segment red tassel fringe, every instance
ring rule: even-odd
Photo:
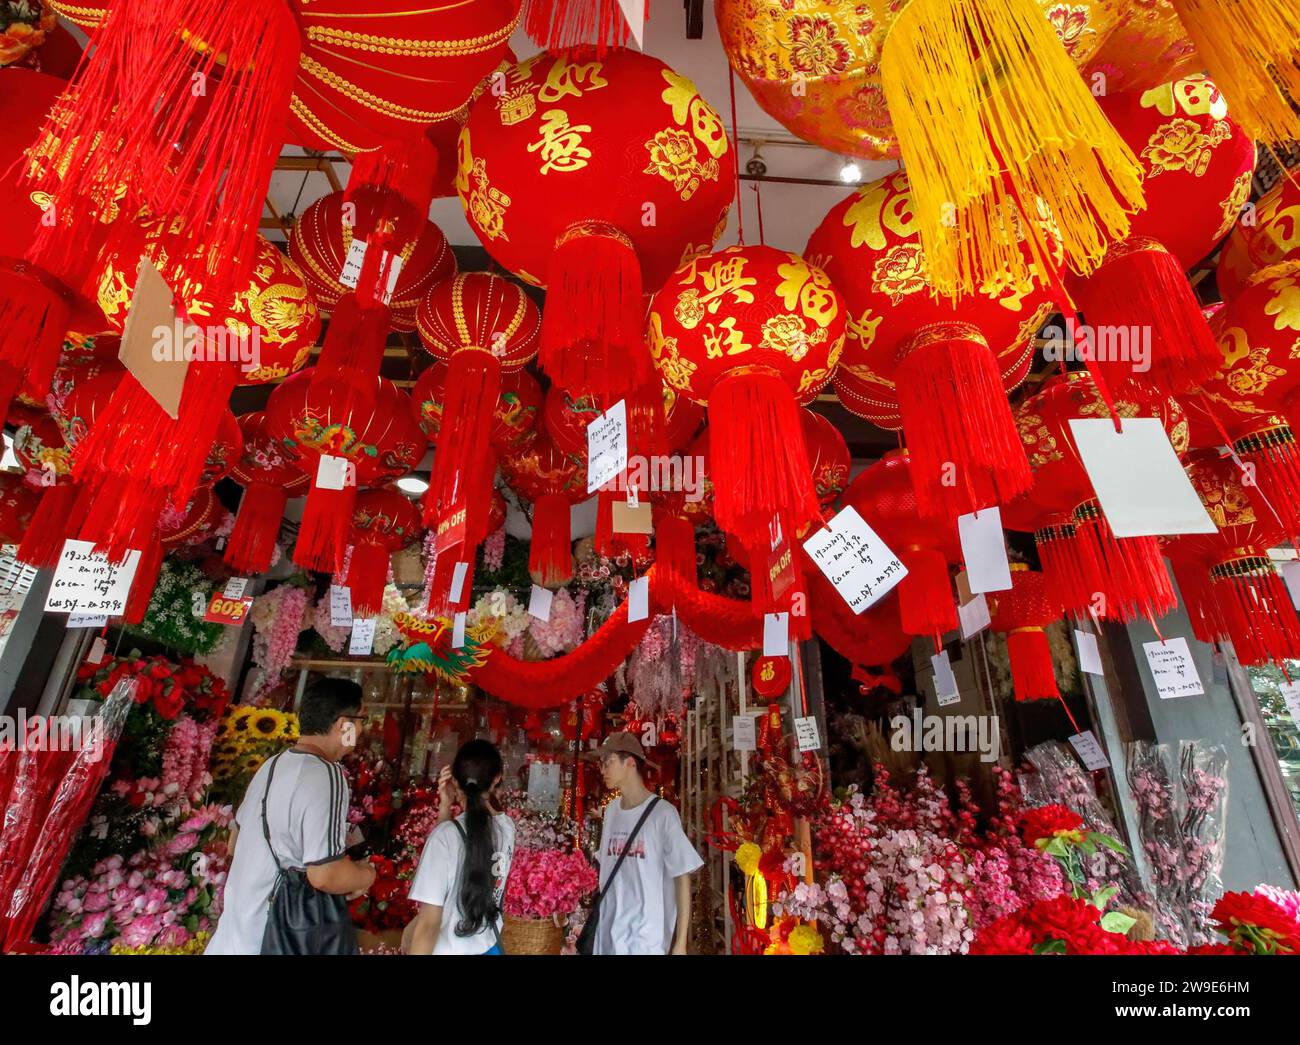
[[[906,633],[919,636],[932,636],[938,641],[943,634],[958,627],[958,617],[946,560],[941,553],[930,549],[913,547],[899,552],[900,560],[909,572],[898,585],[900,615],[903,629]]]
[[[1098,601],[1098,617],[1126,623],[1139,617],[1145,617],[1152,622],[1176,608],[1177,599],[1157,537],[1116,538],[1096,502],[1091,502],[1075,510],[1076,537],[1072,544],[1087,587],[1103,596]]]
[[[339,573],[342,567],[357,494],[356,486],[346,486],[341,490],[323,489],[316,486],[314,480],[306,500],[297,538],[292,555],[292,561],[303,568],[331,574]]]
[[[22,384],[36,397],[42,399],[48,391],[71,315],[71,296],[61,285],[26,262],[10,258],[0,258],[0,411],[0,418],[7,417],[11,401]]]
[[[572,227],[558,239],[548,267],[547,306],[544,310],[539,362],[552,381],[576,395],[589,394],[612,401],[649,382],[654,372],[644,337],[645,306],[639,262],[629,239],[612,226],[593,223]]]
[[[1300,623],[1287,587],[1266,555],[1254,555],[1215,567],[1205,591],[1204,611],[1217,637],[1229,640],[1240,662],[1247,665],[1282,664],[1300,656]]]
[[[86,509],[86,500],[77,486],[66,483],[45,488],[16,556],[21,561],[37,568],[54,568],[58,562],[65,541],[77,533],[82,523],[80,516]]]
[[[429,487],[423,501],[425,526],[435,526],[452,513],[464,508],[466,512],[466,544],[470,553],[486,535],[487,516],[491,498],[494,457],[490,444],[496,406],[501,386],[500,361],[487,350],[461,349],[452,355],[448,365],[444,388],[442,417]]]
[[[913,478],[918,507],[923,515],[952,517],[1011,500],[1031,487],[1032,476],[1002,383],[996,360],[980,332],[965,324],[946,323],[920,331],[903,347],[894,379],[908,448],[913,460]]]
[[[1060,698],[1060,694],[1054,673],[1050,648],[1046,632],[1040,627],[1027,627],[1012,631],[1007,636],[1008,655],[1012,674],[1013,691],[1016,701],[1028,701]]]
[[[820,519],[819,506],[810,474],[799,408],[789,388],[775,371],[764,368],[748,367],[733,370],[713,387],[709,401],[709,465],[714,495],[714,517],[720,527],[751,548],[764,546],[772,519],[779,515],[791,534],[800,531],[808,522]]]
[[[671,578],[671,590],[693,590],[698,587],[698,575],[695,542],[695,532],[693,524],[680,516],[665,514],[655,520],[654,548],[656,571],[659,576]]]
[[[126,624],[141,624],[146,613],[159,576],[163,559],[163,548],[156,536],[150,538],[145,542],[130,591],[123,619]]]
[[[529,569],[534,583],[547,588],[557,588],[569,582],[573,575],[570,510],[569,501],[561,494],[547,494],[537,499],[534,504],[530,550]]]
[[[1112,391],[1123,396],[1126,389],[1139,390],[1141,400],[1177,395],[1195,387],[1219,369],[1223,359],[1191,287],[1177,260],[1159,242],[1145,237],[1133,237],[1111,248],[1103,264],[1076,288],[1085,319],[1094,331],[1101,325],[1113,333],[1123,331],[1128,335],[1116,345],[1092,345],[1094,358],[1086,358],[1090,373],[1101,374]],[[1144,339],[1149,331],[1149,340],[1136,347],[1133,339]],[[1146,372],[1136,368],[1148,364]]]
[[[288,497],[282,487],[261,483],[254,483],[246,486],[224,554],[224,562],[241,575],[250,576],[262,573],[270,568]]]
[[[1275,513],[1293,542],[1300,540],[1300,454],[1294,434],[1289,427],[1278,425],[1233,441],[1233,448],[1245,463],[1254,464],[1256,489],[1269,504],[1260,508],[1267,518]]]
[[[1035,542],[1049,598],[1067,612],[1078,617],[1087,617],[1096,589],[1091,587],[1081,564],[1077,548],[1075,529],[1072,524],[1046,526],[1035,532]]]
[[[531,40],[549,50],[559,50],[582,45],[593,45],[599,57],[608,47],[626,45],[631,30],[616,0],[528,0],[525,18],[525,31]]]
[[[354,618],[366,618],[377,616],[381,609],[390,567],[390,553],[384,545],[367,540],[353,546],[344,583],[349,587]]]

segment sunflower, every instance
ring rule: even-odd
[[[230,727],[233,733],[238,734],[246,733],[249,728],[249,719],[258,709],[245,706],[238,706],[231,709],[229,717]]]
[[[283,715],[279,711],[272,709],[259,709],[249,722],[248,731],[251,735],[264,739],[274,738],[280,735],[284,725]]]

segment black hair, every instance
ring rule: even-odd
[[[347,679],[327,677],[317,680],[305,690],[298,713],[300,736],[326,734],[341,716],[359,712],[363,702],[362,688],[355,682]]]
[[[489,793],[503,769],[502,759],[496,747],[487,740],[473,739],[461,746],[452,764],[452,774],[465,797],[465,851],[462,864],[459,903],[461,918],[455,929],[456,936],[472,936],[495,924],[500,913],[497,902],[494,874],[496,843],[493,828],[493,813],[489,803]]]

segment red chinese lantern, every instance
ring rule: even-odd
[[[367,410],[359,410],[325,382],[313,382],[311,369],[290,377],[273,391],[266,407],[267,433],[297,458],[300,469],[312,479],[292,558],[299,565],[322,572],[337,573],[341,567],[358,486],[373,486],[405,474],[418,464],[424,452],[425,439],[412,418],[409,398],[389,380],[378,379]],[[320,461],[323,456],[345,459],[342,490],[319,485]]]
[[[529,567],[534,582],[544,587],[557,588],[567,583],[573,576],[570,507],[587,499],[585,464],[560,450],[543,429],[527,446],[501,460],[501,466],[508,482],[520,495],[532,501],[533,511]]]
[[[776,519],[784,533],[792,534],[819,514],[797,402],[811,400],[831,377],[844,342],[845,308],[826,274],[796,254],[763,246],[734,247],[696,259],[679,269],[651,302],[650,351],[665,382],[692,400],[708,407],[714,516],[721,527],[751,547],[761,547]]]
[[[288,497],[303,495],[310,485],[310,478],[302,473],[296,465],[296,459],[269,431],[265,412],[256,412],[240,416],[239,423],[243,439],[243,451],[231,470],[231,477],[243,486],[244,494],[224,554],[224,562],[243,576],[265,572],[272,564],[276,544]]]
[[[1052,598],[1052,591],[1043,573],[1032,569],[1022,563],[1011,563],[1012,588],[992,595],[993,608],[991,626],[994,630],[1005,633],[1012,676],[1013,693],[1016,701],[1025,701],[1060,698],[1060,693],[1055,677],[1050,647],[1045,628],[1062,616],[1062,606]]]
[[[341,298],[352,293],[352,288],[341,282],[341,276],[359,228],[367,221],[367,215],[362,213],[364,200],[354,202],[355,219],[351,224],[345,221],[345,193],[336,191],[320,198],[306,208],[290,230],[287,246],[289,256],[302,272],[322,311],[329,315]],[[457,260],[438,225],[424,219],[415,235],[394,250],[401,263],[388,304],[391,328],[400,331],[416,330],[416,313],[420,302],[432,286],[455,275]]]
[[[644,350],[644,293],[658,289],[687,256],[707,251],[719,236],[734,189],[734,156],[720,118],[688,80],[649,55],[618,49],[599,55],[585,50],[540,54],[509,69],[504,94],[486,92],[474,103],[459,142],[458,193],[472,228],[494,260],[521,278],[548,289],[540,361],[554,383],[578,393],[620,396],[651,377]]]
[[[1026,495],[1001,508],[1002,523],[1006,530],[1033,534],[1048,598],[1052,605],[1078,613],[1080,607],[1091,606],[1097,592],[1083,571],[1075,548],[1076,530],[1072,511],[1048,510],[1036,504],[1031,496]]]
[[[1300,624],[1290,595],[1268,554],[1269,548],[1283,541],[1282,527],[1257,508],[1235,464],[1212,449],[1192,451],[1185,462],[1187,474],[1219,531],[1215,533],[1180,535],[1166,540],[1166,547],[1198,637],[1204,641],[1229,640],[1242,664],[1257,665],[1268,663],[1282,665],[1300,655]]]
[[[447,364],[431,482],[423,502],[425,524],[438,527],[440,556],[446,549],[447,521],[464,516],[454,529],[465,548],[464,558],[487,535],[486,520],[497,459],[491,443],[504,372],[521,370],[536,354],[541,324],[540,312],[519,286],[489,273],[463,273],[432,288],[420,306],[417,320],[422,344],[438,360]]]
[[[960,561],[960,548],[954,520],[921,515],[915,492],[911,456],[906,451],[891,451],[860,473],[846,489],[842,499],[845,506],[854,508],[897,556],[908,571],[898,586],[902,628],[911,635],[933,636],[937,644],[941,635],[959,625],[948,567]]]
[[[1008,278],[986,280],[977,293],[950,300],[935,296],[919,232],[911,186],[905,173],[897,172],[862,187],[831,210],[809,240],[807,256],[823,265],[845,300],[849,316],[847,341],[837,390],[852,410],[888,423],[894,413],[901,418],[918,483],[917,498],[922,513],[954,516],[1011,499],[1028,488],[1032,480],[1005,395],[1027,370],[1035,335],[1052,308],[1051,291],[1058,269],[1018,281]]]
[[[842,434],[825,416],[805,408],[801,413],[802,427],[816,496],[820,507],[824,510],[831,507],[848,485],[851,462],[850,452]]]
[[[1228,300],[1235,298],[1248,278],[1258,270],[1300,257],[1300,188],[1289,176],[1283,178],[1254,204],[1249,222],[1244,214],[1234,227],[1223,247],[1216,271],[1216,282],[1219,292]]]
[[[399,491],[390,487],[363,491],[357,495],[351,523],[350,541],[352,548],[346,574],[340,582],[349,586],[353,616],[360,618],[374,617],[381,610],[393,553],[418,540],[421,532],[420,513],[411,501]]]
[[[23,476],[10,472],[2,472],[0,476],[0,544],[18,544],[24,540],[40,500],[40,494],[23,480]]]
[[[526,445],[533,435],[542,410],[543,393],[537,380],[526,368],[514,371],[503,371],[491,437],[491,445],[501,453]],[[436,442],[440,433],[447,365],[435,362],[420,373],[411,394],[416,420],[430,442]]]
[[[1156,0],[1140,5],[1122,5],[1118,12],[1118,22],[1100,44],[1084,73],[1085,81],[1091,85],[1103,84],[1106,90],[1131,91],[1153,88],[1199,69],[1199,60],[1177,14],[1169,0]],[[1068,22],[1071,18],[1071,8],[1063,8],[1060,15]]]
[[[1073,539],[1059,547],[1062,553],[1072,556],[1079,572],[1086,580],[1082,589],[1092,593],[1086,602],[1067,603],[1065,609],[1081,615],[1091,612],[1102,618],[1126,622],[1140,615],[1153,620],[1174,608],[1177,601],[1156,537],[1116,538],[1105,518],[1078,453],[1069,424],[1071,418],[1108,418],[1112,415],[1087,372],[1076,372],[1048,381],[1037,394],[1024,400],[1016,410],[1017,423],[1035,474],[1032,502],[1049,512],[1070,512],[1074,530]],[[1156,417],[1161,421],[1177,454],[1188,448],[1188,424],[1182,408],[1172,398],[1148,405],[1120,399],[1113,402],[1116,417]],[[1048,580],[1054,594],[1067,595],[1067,585]]]
[[[1216,370],[1220,355],[1184,272],[1210,252],[1232,226],[1249,194],[1255,162],[1255,145],[1229,117],[1228,104],[1213,82],[1195,75],[1145,92],[1107,93],[1099,100],[1103,112],[1143,163],[1147,208],[1133,217],[1129,238],[1112,245],[1096,271],[1071,285],[1088,325],[1085,346],[1089,368],[1117,394],[1173,395],[1194,387]]]

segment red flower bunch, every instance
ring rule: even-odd
[[[376,878],[368,894],[351,902],[350,911],[354,924],[363,929],[373,932],[404,928],[417,913],[417,904],[408,898],[411,874],[411,868],[402,866],[385,857],[374,855],[368,859],[376,870]]]
[[[1128,940],[1122,933],[1108,930],[1104,924],[1108,916],[1090,902],[1064,895],[1036,902],[990,924],[976,935],[969,953],[989,955],[1088,954],[1176,954],[1178,949],[1161,942],[1136,942]]]
[[[1300,924],[1295,917],[1272,900],[1257,893],[1225,893],[1217,902],[1210,917],[1228,940],[1228,946],[1236,953],[1267,955],[1300,953]]]
[[[229,695],[223,682],[207,668],[188,660],[176,665],[161,656],[143,657],[134,651],[126,657],[109,659],[99,663],[84,663],[78,671],[78,681],[83,684],[85,695],[105,699],[123,678],[135,678],[136,684],[135,701],[137,705],[150,705],[163,720],[172,721],[187,709],[197,721],[206,721],[221,714],[229,700]]]
[[[1025,810],[1020,817],[1020,830],[1026,845],[1037,845],[1040,839],[1050,839],[1064,835],[1068,841],[1080,841],[1082,837],[1083,820],[1080,816],[1065,806],[1058,803]]]

